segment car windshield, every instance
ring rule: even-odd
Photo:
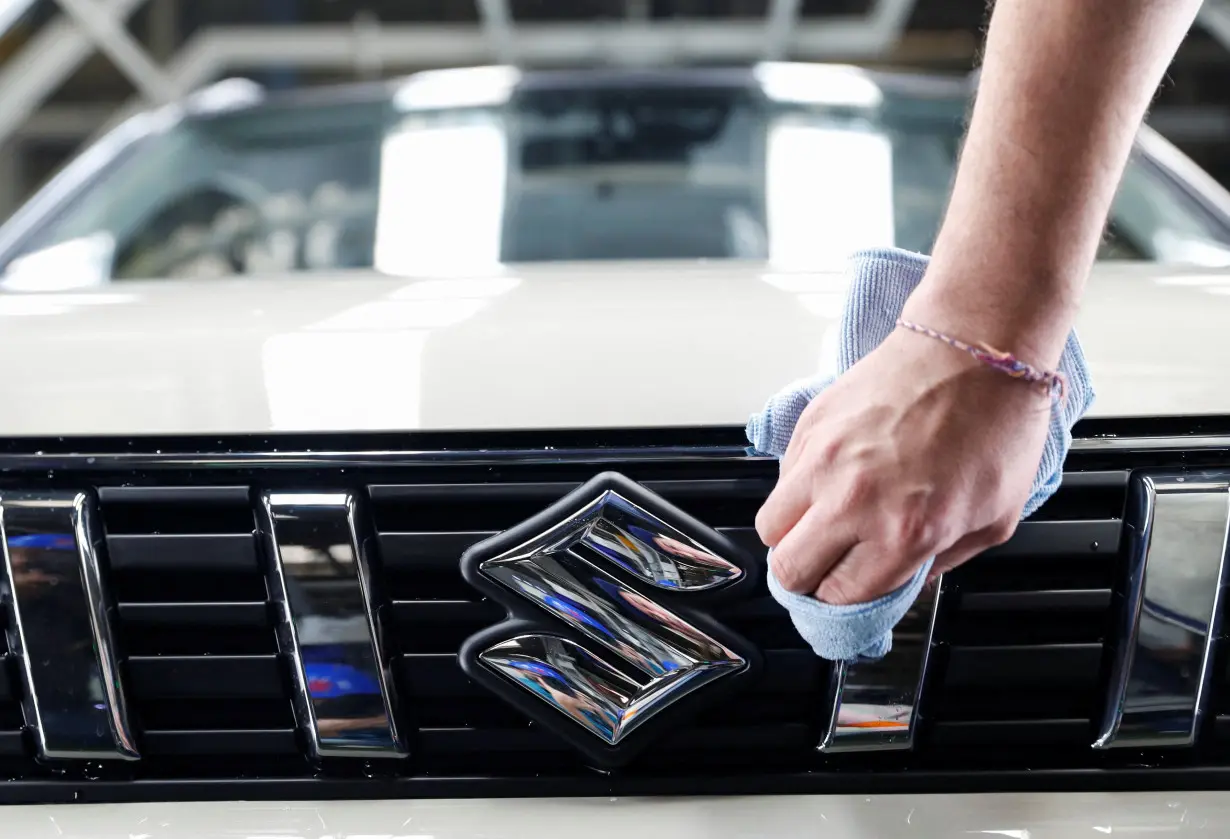
[[[857,76],[863,83],[815,96],[736,85],[595,84],[523,85],[507,100],[440,107],[428,89],[407,85],[386,100],[275,104],[185,120],[143,142],[72,201],[69,208],[22,243],[19,254],[85,250],[106,261],[108,278],[197,277],[369,267],[395,274],[471,272],[506,263],[594,260],[757,260],[785,270],[829,269],[858,247],[895,246],[928,253],[940,222],[957,159],[967,105],[964,96],[886,92]],[[1101,258],[1230,265],[1230,237],[1222,224],[1155,163],[1141,157],[1128,166],[1101,252]]]

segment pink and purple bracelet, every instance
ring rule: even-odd
[[[1065,394],[1066,381],[1062,372],[1041,370],[1017,358],[1010,353],[1000,351],[985,345],[973,345],[925,326],[899,318],[895,321],[897,326],[942,342],[958,350],[968,353],[980,362],[1011,377],[1021,379],[1028,383],[1040,385],[1054,400],[1062,401]]]

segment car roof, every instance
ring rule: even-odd
[[[755,65],[739,66],[599,67],[572,69],[544,69],[521,71],[514,91],[584,90],[629,87],[749,89],[759,88]],[[189,107],[184,117],[190,119],[208,119],[221,113],[284,108],[318,108],[349,105],[378,105],[390,102],[399,89],[418,74],[413,74],[389,80],[356,82],[310,86],[289,90],[261,90],[260,95],[238,105],[222,109]],[[971,76],[910,71],[848,67],[876,85],[886,96],[909,98],[965,98],[971,91]],[[452,68],[425,72],[462,72],[476,68]],[[838,67],[843,65],[809,64],[800,66]]]

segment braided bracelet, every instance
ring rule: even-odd
[[[973,345],[930,328],[899,318],[895,321],[897,326],[940,341],[958,350],[968,353],[980,362],[1007,375],[1041,387],[1055,400],[1062,401],[1065,395],[1066,381],[1062,372],[1041,370],[1017,358],[1010,353],[1000,351],[986,345]]]

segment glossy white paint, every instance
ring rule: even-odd
[[[229,803],[36,806],[4,807],[0,836],[27,839],[369,839],[574,839],[581,834],[590,839],[773,839],[812,837],[819,839],[937,839],[944,837],[1012,839],[1093,839],[1124,836],[1223,836],[1230,821],[1230,793],[1144,793],[1098,794],[1051,794],[745,797],[630,799],[559,799]]]
[[[54,294],[0,294],[0,356],[5,359],[0,435],[263,432],[272,430],[455,429],[740,425],[776,389],[817,369],[830,352],[844,293],[838,274],[769,274],[761,266],[723,263],[630,264],[517,266],[491,276],[414,279],[360,273],[204,282],[129,282],[91,291]],[[1223,346],[1230,317],[1230,274],[1123,265],[1098,267],[1090,284],[1079,326],[1100,393],[1094,412],[1101,416],[1230,414],[1230,382]]]

